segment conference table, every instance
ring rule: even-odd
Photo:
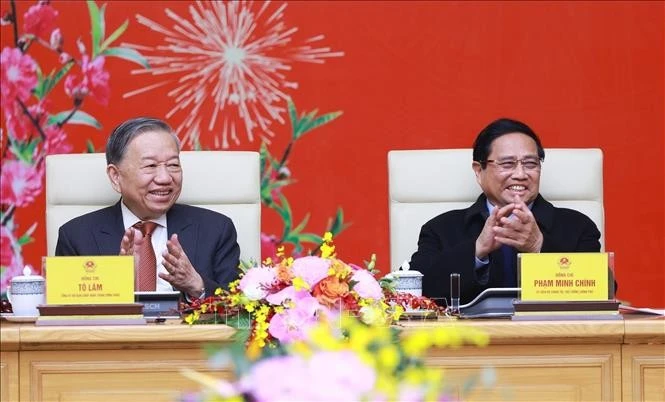
[[[427,364],[444,369],[444,378],[453,398],[468,400],[545,401],[665,401],[665,318],[628,314],[617,320],[538,321],[484,320],[453,320],[449,319],[401,321],[403,331],[449,325],[468,326],[487,332],[491,343],[485,347],[469,346],[433,349],[427,357]],[[100,326],[38,327],[33,324],[2,321],[0,325],[0,393],[2,401],[58,401],[73,402],[114,401],[176,401],[186,392],[200,390],[199,385],[182,375],[181,368],[189,368],[230,380],[234,375],[230,368],[214,368],[209,365],[204,347],[209,344],[221,347],[230,342],[235,330],[224,325],[185,325],[177,321],[139,326]],[[464,385],[474,378],[480,380],[467,392]]]

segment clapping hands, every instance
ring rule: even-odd
[[[483,259],[493,251],[505,244],[515,248],[519,252],[540,252],[543,241],[543,236],[531,211],[525,203],[517,196],[515,196],[514,202],[499,208],[494,208],[492,212],[486,221],[483,229],[476,241],[476,257]]]

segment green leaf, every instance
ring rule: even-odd
[[[317,244],[317,245],[322,243],[322,237],[312,233],[302,233],[304,234],[299,234],[299,240],[302,242],[312,243]]]
[[[296,137],[296,129],[298,122],[297,113],[295,105],[291,98],[288,98],[287,102],[287,106],[292,127],[293,138],[295,139]]]
[[[314,110],[308,113],[303,113],[301,117],[298,122],[297,127],[295,134],[295,138],[293,139],[298,139],[307,131],[307,127],[318,111],[318,109],[314,109]]]
[[[105,2],[100,9],[99,7],[99,21],[101,30],[100,43],[105,37],[106,36],[105,31],[105,13],[107,4]]]
[[[43,77],[42,72],[38,70],[38,83],[34,90],[34,93],[38,100],[40,100],[47,96],[48,94],[55,86],[69,71],[75,62],[72,60],[63,65],[56,73],[54,69],[47,77]]]
[[[74,64],[74,60],[70,60],[62,66],[62,68],[52,77],[51,81],[51,89],[67,74]]]
[[[329,231],[334,235],[336,235],[340,233],[347,228],[350,224],[345,224],[343,220],[344,220],[343,215],[343,210],[340,206],[337,211],[336,215],[332,223],[329,228]]]
[[[284,195],[280,193],[279,195],[280,203],[281,207],[275,209],[281,217],[284,223],[284,227],[283,234],[282,238],[287,238],[291,230],[292,224],[292,214],[290,206],[287,199]]]
[[[80,110],[77,110],[67,122],[67,123],[71,124],[75,124],[91,126],[97,128],[98,130],[102,128],[102,125],[92,116],[87,113]],[[60,124],[70,115],[71,111],[65,111],[49,116],[48,121],[48,125]]]
[[[36,65],[36,72],[37,80],[38,80],[37,84],[33,90],[33,93],[38,100],[42,100],[43,96],[45,81],[45,77],[44,77],[40,67],[37,63]]]
[[[116,57],[130,61],[140,65],[146,69],[150,69],[150,66],[146,58],[142,56],[139,52],[135,50],[130,48],[120,47],[114,47],[112,48],[108,48],[103,51],[102,54],[108,56]]]
[[[30,236],[26,235],[22,235],[17,241],[20,246],[24,246],[25,245],[33,242],[34,240],[34,238]]]
[[[306,126],[302,127],[300,135],[301,136],[310,131],[316,128],[324,125],[339,117],[344,112],[340,111],[332,112],[320,116],[315,119],[308,121]]]
[[[129,24],[129,20],[125,20],[125,22],[118,28],[107,38],[103,42],[100,47],[100,52],[103,52],[110,44],[121,36],[126,30]]]
[[[26,231],[17,241],[20,246],[23,246],[30,243],[34,241],[34,239],[32,236],[37,226],[37,222],[34,222]]]
[[[10,138],[10,149],[12,153],[16,156],[16,158],[30,165],[34,164],[33,160],[35,153],[34,151],[36,147],[41,141],[41,137],[37,137],[28,142],[16,141],[12,141]]]
[[[93,0],[87,0],[87,4],[89,12],[91,25],[92,47],[92,57],[93,59],[98,55],[100,47],[101,42],[104,36],[104,32],[103,7],[101,11]]]
[[[298,234],[299,233],[304,229],[309,220],[311,214],[307,213],[304,218],[292,231],[292,233]]]
[[[95,153],[96,151],[93,142],[89,139],[86,142],[86,152],[89,153]]]

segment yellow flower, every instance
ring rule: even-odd
[[[404,313],[404,308],[401,306],[398,305],[393,307],[392,315],[391,317],[393,321],[398,321],[403,313]]]
[[[309,284],[306,282],[300,277],[295,277],[293,280],[293,285],[296,291],[303,290],[309,290],[310,288]]]
[[[188,315],[185,319],[186,322],[190,325],[194,324],[198,320],[200,316],[200,312],[197,310],[194,311],[194,312]]]
[[[376,380],[376,389],[380,392],[385,395],[387,400],[395,400],[397,396],[397,391],[398,383],[393,375],[379,375]]]
[[[394,370],[399,363],[400,359],[399,351],[395,345],[388,345],[379,349],[377,355],[377,359],[380,365],[384,368],[390,370]]]
[[[312,344],[323,350],[329,350],[333,351],[342,349],[343,345],[342,341],[335,335],[331,328],[327,325],[316,325],[309,331],[308,338],[311,340]]]
[[[417,330],[412,333],[408,334],[402,341],[404,350],[407,355],[411,357],[418,357],[422,356],[425,351],[430,345],[430,337],[427,330]]]
[[[325,232],[323,237],[323,241],[326,242],[332,242],[333,238],[333,236],[331,232]]]
[[[322,244],[320,248],[321,252],[321,257],[325,259],[330,257],[334,255],[335,250],[335,246],[333,244],[332,246],[324,243],[325,244]]]
[[[282,245],[281,245],[277,248],[276,253],[276,255],[280,257],[283,257],[285,253],[285,247]]]

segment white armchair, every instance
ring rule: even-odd
[[[205,208],[225,214],[232,219],[236,228],[241,252],[240,259],[245,260],[254,259],[260,261],[260,214],[261,216],[259,154],[255,152],[233,151],[184,151],[180,154],[183,171],[183,187],[178,202]],[[52,155],[46,157],[46,215],[47,251],[49,256],[54,255],[59,227],[69,220],[82,214],[114,204],[121,197],[112,188],[106,173],[106,162],[104,153],[76,154]]]
[[[466,208],[476,200],[481,191],[472,168],[472,149],[441,149],[437,150],[397,150],[388,152],[389,195],[390,201],[390,245],[392,270],[396,269],[416,251],[418,238],[422,225],[432,218],[449,210]],[[556,206],[574,209],[585,214],[595,222],[601,234],[601,249],[604,249],[603,164],[603,155],[600,149],[554,149],[546,149],[540,185],[540,193]]]

